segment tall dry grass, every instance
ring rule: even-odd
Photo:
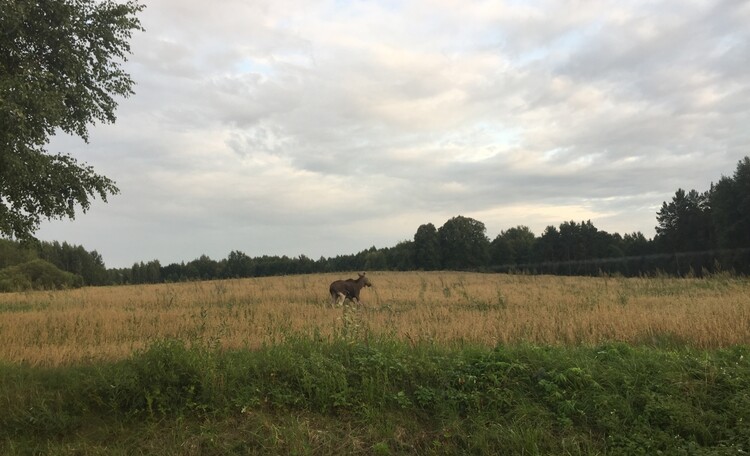
[[[700,348],[711,348],[750,343],[750,280],[721,276],[704,279],[647,278],[589,278],[441,272],[372,272],[368,275],[376,286],[362,291],[363,307],[329,308],[328,304],[328,283],[347,274],[328,274],[155,285],[88,288],[55,292],[10,293],[0,295],[0,361],[38,365],[57,365],[123,358],[159,339],[172,338],[208,343],[225,348],[252,348],[275,343],[297,334],[321,338],[382,335],[412,342],[502,344],[526,342],[536,344],[593,344],[615,340],[633,343],[684,344]]]

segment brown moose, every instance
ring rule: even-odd
[[[370,287],[372,284],[363,272],[358,274],[358,279],[337,280],[331,283],[329,290],[331,297],[331,306],[338,306],[344,303],[346,299],[348,299],[357,304],[360,300],[360,290],[364,287]]]

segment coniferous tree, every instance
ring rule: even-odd
[[[626,233],[622,239],[622,246],[623,253],[627,256],[640,256],[652,253],[651,250],[651,242],[647,239],[643,233],[639,231],[640,232]]]
[[[738,164],[733,177],[722,177],[710,192],[710,198],[712,213],[712,219],[716,234],[716,238],[718,246],[725,249],[745,248],[750,247],[750,157],[745,157]]]
[[[664,202],[657,215],[658,224],[656,228],[657,235],[655,241],[661,250],[665,252],[681,252],[700,251],[713,248],[712,235],[713,228],[710,209],[708,192],[702,194],[693,189],[686,193],[683,189],[678,189],[670,203]]]
[[[551,225],[548,225],[540,237],[536,240],[534,251],[534,262],[539,263],[561,261],[561,254],[558,253],[560,241],[560,233],[557,228]]]

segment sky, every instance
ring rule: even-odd
[[[147,7],[139,16],[145,30],[132,36],[132,56],[122,65],[136,83],[133,96],[119,100],[116,123],[92,126],[88,144],[76,137],[54,136],[47,150],[68,153],[115,181],[121,192],[71,220],[44,221],[38,234],[39,239],[65,241],[99,252],[108,267],[128,267],[138,261],[188,262],[204,254],[219,261],[235,249],[252,257],[266,255],[330,257],[411,240],[421,224],[440,226],[457,214],[484,222],[490,240],[508,228],[525,224],[538,236],[549,225],[590,220],[598,229],[623,234],[639,231],[653,238],[657,211],[679,188],[705,191],[723,175],[732,175],[739,160],[750,153],[750,1],[658,1],[517,1],[423,0],[416,1],[278,0],[261,1],[141,0]]]

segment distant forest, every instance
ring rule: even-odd
[[[297,257],[277,256],[250,257],[241,251],[231,251],[226,259],[215,260],[203,255],[193,261],[163,265],[157,260],[136,263],[132,267],[107,269],[101,255],[78,246],[56,242],[41,242],[29,245],[0,239],[0,291],[65,288],[88,285],[137,284],[330,272],[388,270],[457,270],[538,274],[581,275],[617,274],[627,276],[662,274],[699,276],[723,271],[745,275],[750,274],[750,158],[746,157],[738,163],[734,176],[723,176],[705,192],[677,190],[671,200],[664,203],[656,215],[656,236],[649,240],[640,231],[622,235],[599,230],[589,221],[566,221],[556,227],[550,225],[538,236],[524,225],[503,230],[490,240],[483,222],[463,216],[453,217],[438,228],[430,222],[419,226],[413,238],[385,248],[372,247],[358,253],[314,260],[303,255]]]

